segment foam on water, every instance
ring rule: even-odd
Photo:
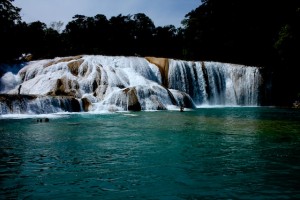
[[[47,118],[51,119],[62,118],[66,117],[72,113],[68,113],[64,112],[62,113],[45,114],[12,114],[0,115],[0,119],[43,119]]]

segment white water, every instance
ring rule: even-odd
[[[197,105],[219,105],[234,106],[238,105],[255,106],[259,105],[259,92],[262,82],[261,83],[262,78],[259,71],[259,68],[253,67],[246,67],[246,66],[214,62],[192,62],[171,60],[169,72],[169,87],[178,90],[188,93]],[[207,75],[207,80],[205,80],[205,72]]]
[[[39,96],[33,100],[15,100],[8,105],[4,100],[0,101],[0,114],[22,113],[37,114],[53,113],[73,110],[65,110],[70,101],[47,95],[54,92],[59,88],[66,94],[75,97],[81,105],[84,97],[90,101],[89,112],[95,113],[121,111],[127,111],[129,106],[129,101],[136,98],[131,96],[127,93],[129,89],[135,94],[141,110],[148,110],[175,109],[182,105],[192,107],[204,105],[213,105],[236,106],[240,105],[253,106],[259,105],[259,89],[261,85],[261,76],[258,68],[213,62],[192,62],[169,59],[168,89],[162,86],[162,78],[159,69],[156,65],[149,63],[145,58],[131,57],[84,56],[82,56],[82,63],[78,66],[77,73],[72,72],[68,66],[69,63],[80,59],[76,58],[66,61],[61,62],[60,58],[30,62],[16,74],[9,72],[2,76],[0,82],[0,93],[17,94],[19,85],[22,84],[21,93],[22,94]],[[83,104],[80,109],[83,111]],[[52,61],[52,65],[48,64]]]

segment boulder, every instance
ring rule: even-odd
[[[75,97],[79,88],[77,81],[70,80],[65,77],[60,78],[62,79],[57,79],[56,84],[56,85],[53,90],[48,93],[48,95],[55,96],[70,96]]]
[[[88,112],[90,110],[90,106],[92,105],[89,99],[85,98],[83,98],[81,99],[82,103],[82,107],[84,111],[84,112]]]
[[[74,76],[78,76],[78,70],[80,66],[84,61],[83,59],[79,59],[79,60],[72,61],[67,64],[68,67],[70,71]]]
[[[136,92],[136,89],[135,88],[131,88],[131,89],[128,90],[128,89],[124,91],[127,91],[128,101],[128,110],[131,111],[141,111],[141,106],[138,99]]]

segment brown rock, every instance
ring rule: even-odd
[[[162,76],[162,83],[164,87],[168,88],[168,79],[169,63],[169,59],[165,58],[148,57],[144,58],[148,60],[148,62],[149,62],[157,66],[159,69]]]
[[[91,102],[86,98],[82,98],[81,102],[82,100],[82,107],[84,111],[84,112],[88,112],[91,105]]]
[[[24,59],[28,62],[32,60],[33,59],[33,55],[32,54],[28,54],[24,56]]]
[[[131,111],[141,111],[141,106],[138,100],[137,94],[135,93],[137,93],[135,88],[132,88],[128,90],[126,89],[123,91],[127,91],[128,99],[128,110]]]
[[[79,59],[79,60],[72,61],[67,64],[68,67],[71,72],[74,76],[78,76],[78,69],[80,66],[84,61],[83,59]]]
[[[88,70],[88,65],[86,63],[82,66],[81,67],[82,69],[80,73],[80,76],[83,76],[81,77],[85,76]]]
[[[45,67],[45,68],[50,66],[56,64],[63,62],[69,62],[69,61],[81,59],[83,56],[79,55],[80,56],[75,56],[62,58],[56,61],[51,61],[43,66]]]
[[[57,79],[56,86],[53,90],[48,93],[48,95],[55,96],[70,96],[75,97],[76,95],[76,89],[80,88],[77,82],[73,82],[72,80],[68,80],[68,79],[64,77],[60,79]],[[74,85],[74,89],[73,87]]]

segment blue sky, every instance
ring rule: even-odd
[[[129,14],[144,13],[152,19],[156,26],[174,25],[179,28],[184,17],[184,16],[192,10],[196,8],[201,4],[201,0],[16,0],[12,3],[17,7],[22,8],[21,15],[22,19],[28,23],[39,20],[49,25],[52,21],[62,21],[66,24],[70,21],[75,14],[79,14],[87,16],[94,16],[97,14],[104,14],[108,19],[112,16],[116,16],[120,14],[126,15]]]

